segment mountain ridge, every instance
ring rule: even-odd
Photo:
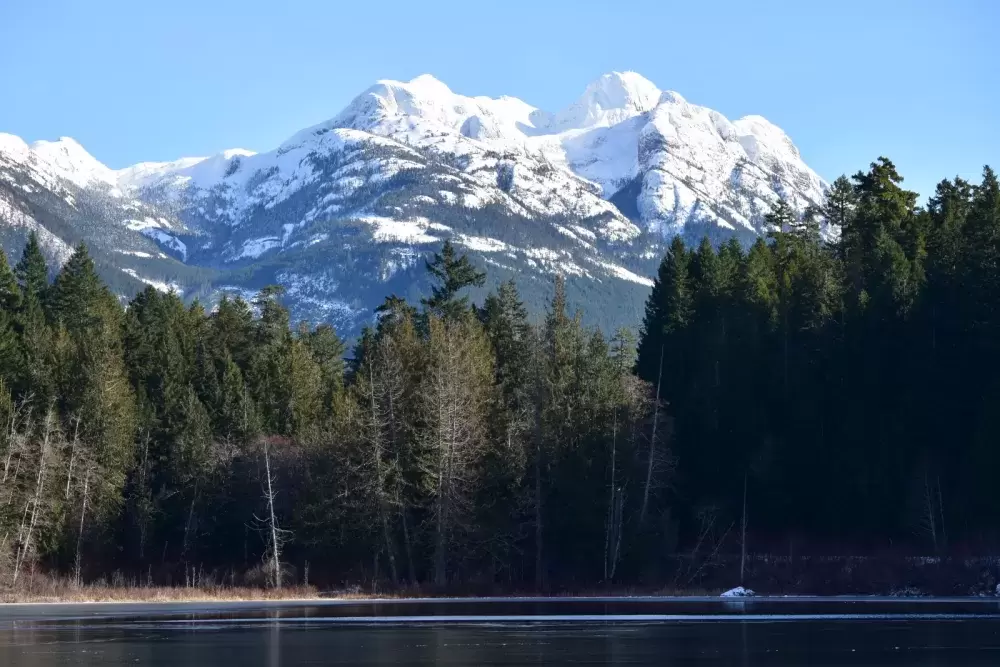
[[[516,277],[529,285],[527,301],[537,309],[554,272],[578,279],[581,294],[608,306],[607,325],[636,323],[646,288],[669,239],[679,233],[692,240],[707,235],[717,243],[734,236],[746,243],[767,231],[763,218],[780,196],[798,210],[820,203],[827,185],[804,162],[786,133],[758,115],[733,120],[658,87],[635,72],[610,72],[593,81],[576,101],[556,112],[545,111],[515,97],[462,96],[429,74],[405,82],[381,80],[361,93],[331,119],[297,132],[269,152],[230,149],[208,157],[141,163],[117,170],[108,169],[71,138],[29,145],[12,135],[0,135],[0,184],[9,209],[65,220],[53,235],[66,245],[104,235],[118,242],[98,241],[109,263],[140,283],[175,287],[189,296],[211,299],[228,290],[250,292],[267,281],[286,282],[296,316],[327,320],[353,331],[371,318],[371,308],[389,289],[420,290],[419,257],[449,237],[498,277]],[[89,205],[92,229],[73,222],[83,204]],[[10,229],[16,226],[12,212],[0,216]]]

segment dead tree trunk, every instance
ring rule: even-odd
[[[266,438],[264,442],[265,463],[267,487],[266,496],[268,505],[269,517],[269,523],[271,542],[271,566],[273,574],[274,588],[280,590],[282,584],[281,579],[280,556],[281,545],[279,539],[280,530],[277,525],[274,508],[274,502],[275,494],[273,487],[269,454],[269,446]]]
[[[654,414],[645,481],[643,493],[643,499],[640,514],[640,525],[644,525],[648,509],[651,485],[652,486],[654,465],[656,453],[656,441],[659,424],[660,402],[664,349],[661,344],[658,377],[655,397],[654,410]]]
[[[188,517],[185,526],[182,548],[182,552],[184,557],[185,563],[187,563],[190,547],[191,532],[194,524],[195,507],[199,496],[199,481],[196,479],[194,490],[189,507]]]
[[[79,428],[79,417],[74,418],[74,435],[71,447],[71,451],[64,496],[65,501],[69,500],[77,451]]]
[[[543,591],[546,584],[543,551],[543,516],[542,475],[543,467],[542,463],[543,447],[540,435],[536,437],[536,452],[534,464],[534,503],[535,519],[534,523],[535,533],[535,586],[537,591]]]
[[[741,541],[741,548],[740,579],[740,585],[744,584],[746,558],[746,545],[747,521],[747,475],[745,472],[744,479],[743,502]]]
[[[615,568],[615,559],[612,552],[615,548],[619,526],[618,522],[617,501],[619,490],[617,484],[617,426],[618,412],[616,407],[613,412],[612,431],[612,444],[610,462],[610,480],[609,499],[607,512],[604,551],[604,579],[607,583],[613,576]]]
[[[446,581],[446,538],[448,515],[448,498],[447,477],[448,447],[443,436],[439,440],[439,464],[437,484],[436,530],[435,537],[434,570],[434,581],[436,586],[443,586]]]
[[[53,413],[50,409],[46,416],[42,442],[40,448],[34,494],[30,501],[31,507],[30,520],[28,524],[27,531],[20,545],[15,562],[15,566],[12,578],[12,586],[16,586],[20,571],[30,553],[33,534],[38,521],[45,481],[45,475],[51,436],[53,431]]]
[[[89,499],[89,482],[91,470],[88,468],[85,478],[81,507],[81,512],[76,547],[76,553],[74,569],[74,580],[79,587],[82,581],[82,544],[85,527],[85,522],[87,507]]]

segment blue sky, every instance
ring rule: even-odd
[[[571,103],[590,81],[607,71],[629,69],[731,118],[757,113],[786,129],[808,163],[827,179],[862,168],[882,153],[896,162],[910,187],[927,194],[943,176],[977,177],[986,162],[1000,168],[1000,0],[843,0],[831,3],[799,0],[628,1],[551,0],[487,2],[288,0],[151,0],[0,0],[0,129],[29,140],[73,136],[99,159],[116,168],[140,161],[209,154],[234,146],[267,151],[301,128],[331,117],[378,78],[408,79],[428,71],[462,94],[513,95],[551,111]]]

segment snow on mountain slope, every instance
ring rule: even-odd
[[[0,189],[0,219],[6,228],[5,232],[13,231],[16,238],[22,237],[34,231],[38,236],[40,245],[56,262],[60,264],[66,261],[72,253],[72,248],[64,241],[47,229],[30,215],[15,199],[13,194]]]
[[[635,72],[614,72],[604,75],[587,86],[585,92],[577,101],[555,116],[553,126],[556,131],[569,131],[595,127],[609,127],[649,111],[656,106],[660,97],[660,90],[651,82]]]
[[[300,316],[332,319],[352,330],[370,314],[374,299],[391,289],[410,290],[422,279],[420,256],[446,238],[453,238],[498,276],[516,276],[542,295],[553,272],[575,277],[591,306],[608,311],[615,324],[637,319],[645,289],[668,240],[677,233],[693,242],[708,234],[716,242],[735,236],[746,242],[766,231],[764,217],[780,196],[799,209],[821,201],[827,185],[806,165],[786,133],[757,115],[731,121],[716,111],[690,103],[633,72],[611,72],[590,83],[575,102],[552,114],[513,97],[465,97],[428,74],[407,82],[379,80],[329,120],[298,132],[273,150],[257,153],[237,148],[207,157],[141,163],[118,171],[108,169],[70,139],[28,145],[12,135],[0,135],[0,185],[6,175],[20,197],[37,198],[41,189],[56,194],[62,218],[83,221],[82,206],[108,228],[132,233],[116,251],[117,258],[181,261],[193,269],[221,272],[212,289],[252,290],[270,280],[294,283],[288,294]],[[133,273],[140,281],[192,291],[179,279]]]
[[[545,162],[560,172],[597,184],[599,194],[608,199],[623,191],[631,216],[646,229],[669,236],[687,231],[698,235],[708,228],[751,235],[763,232],[763,217],[777,198],[785,197],[798,209],[821,201],[826,185],[804,162],[786,134],[758,115],[731,122],[716,111],[689,103],[678,92],[661,92],[654,84],[634,72],[612,72],[591,83],[579,100],[553,115],[514,98],[467,97],[454,93],[443,83],[426,74],[409,82],[383,81],[361,94],[337,117],[297,135],[296,140],[334,128],[349,127],[443,154],[475,157],[485,151],[499,152],[516,164],[521,161]]]
[[[732,122],[713,110],[688,103],[679,93],[661,90],[635,72],[610,72],[591,83],[577,101],[553,115],[515,98],[469,97],[455,93],[429,74],[405,82],[382,80],[354,99],[342,112],[330,120],[297,133],[277,150],[234,164],[235,157],[218,156],[192,164],[167,165],[155,173],[161,185],[208,191],[220,185],[232,194],[228,216],[230,224],[240,224],[240,215],[263,199],[289,192],[310,182],[309,166],[299,175],[303,157],[328,154],[342,148],[324,137],[354,130],[353,140],[374,142],[377,136],[446,161],[478,184],[471,192],[456,193],[455,202],[469,208],[503,200],[503,191],[511,195],[505,205],[517,213],[530,216],[629,217],[641,227],[635,228],[618,219],[619,240],[631,240],[644,230],[668,237],[680,232],[698,236],[708,230],[747,237],[763,232],[763,218],[777,198],[785,197],[798,209],[822,200],[825,184],[803,161],[786,134],[757,115]],[[247,191],[246,184],[257,177],[266,183],[265,193]],[[118,182],[147,187],[157,180],[128,178]]]
[[[224,170],[229,161],[235,158],[250,157],[257,153],[244,149],[229,149],[219,154],[208,157],[189,157],[167,162],[144,162],[114,172],[115,183],[123,189],[134,190],[150,185],[166,176],[175,175],[182,177],[202,176],[202,182],[209,186],[220,177],[220,167]]]
[[[23,169],[30,170],[42,186],[52,189],[58,189],[62,180],[81,188],[94,186],[107,188],[115,195],[121,194],[117,187],[115,172],[98,161],[73,139],[65,136],[56,141],[38,141],[30,146],[19,137],[8,134],[0,133],[0,161],[10,167],[16,166]]]
[[[184,244],[177,237],[186,233],[186,228],[170,215],[145,202],[126,194],[118,185],[118,174],[98,161],[74,140],[65,137],[55,141],[40,141],[30,145],[10,134],[0,134],[0,242],[11,258],[19,256],[28,234],[37,233],[44,252],[55,267],[61,264],[71,255],[73,246],[82,241],[87,243],[106,280],[123,295],[129,295],[143,284],[167,285],[160,277],[191,276],[199,273],[159,250],[163,248],[184,259]]]
[[[640,132],[638,139],[638,173],[641,183],[637,204],[640,218],[651,228],[660,227],[671,235],[684,232],[688,224],[709,223],[721,228],[757,233],[762,231],[763,217],[779,197],[786,198],[797,210],[822,201],[826,184],[800,160],[797,151],[783,132],[760,117],[749,117],[732,123],[716,111],[688,103],[676,93],[665,93]]]

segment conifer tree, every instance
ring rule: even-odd
[[[31,232],[21,258],[14,270],[22,291],[24,300],[27,308],[36,305],[40,307],[44,304],[48,285],[48,268],[36,232]]]
[[[492,564],[507,563],[516,549],[521,525],[531,519],[526,513],[530,498],[525,485],[528,462],[532,455],[532,434],[535,424],[535,408],[533,404],[534,360],[537,353],[537,340],[528,319],[528,315],[514,281],[503,282],[484,302],[481,317],[495,357],[495,372],[496,400],[491,407],[489,423],[492,444],[485,459],[481,484],[476,497],[483,542],[487,544]]]
[[[0,250],[0,309],[11,315],[18,310],[20,299],[20,291],[16,277],[9,264],[6,253]]]
[[[668,377],[679,374],[681,355],[674,353],[681,347],[680,340],[692,316],[693,300],[690,275],[690,256],[681,237],[677,236],[673,240],[659,267],[651,294],[647,301],[638,350],[636,366],[637,374],[646,381],[655,384],[662,375],[664,361],[667,367]]]
[[[95,323],[96,314],[93,310],[102,290],[106,290],[97,274],[94,264],[85,245],[81,243],[77,246],[67,262],[58,273],[46,299],[52,321],[64,326],[75,335],[85,335]]]
[[[433,262],[426,262],[427,269],[436,284],[432,285],[431,296],[421,301],[429,311],[442,317],[455,318],[468,309],[468,296],[457,296],[461,290],[469,286],[481,287],[485,280],[485,274],[475,269],[466,255],[459,256],[450,240],[446,240],[440,253],[434,253]]]
[[[15,327],[20,298],[20,291],[14,274],[7,261],[6,254],[0,249],[0,377],[15,378],[21,370],[21,344]]]

